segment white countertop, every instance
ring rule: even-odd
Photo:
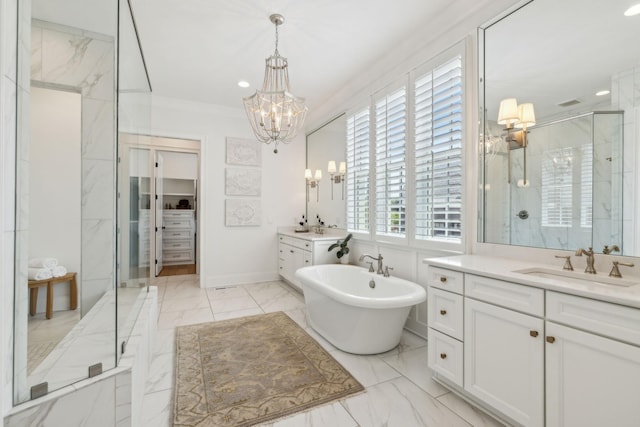
[[[331,228],[323,228],[323,234],[314,233],[310,227],[310,232],[296,232],[295,229],[297,227],[278,227],[278,233],[297,238],[305,240],[313,241],[332,240],[344,239],[348,235],[347,231],[343,229]]]
[[[636,285],[626,287],[615,285],[592,283],[588,283],[596,280],[606,278],[611,280],[615,278],[608,278],[608,272],[601,272],[596,275],[588,274],[578,270],[570,273],[575,278],[585,280],[585,284],[562,281],[562,277],[554,278],[546,278],[515,272],[519,270],[534,269],[557,270],[562,272],[561,266],[551,266],[544,264],[494,257],[478,255],[460,255],[454,256],[423,259],[424,263],[435,266],[502,280],[589,298],[633,307],[640,308],[640,281],[638,277],[625,276],[624,281],[635,281]]]

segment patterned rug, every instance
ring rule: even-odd
[[[363,390],[362,386],[327,352],[285,313],[273,313],[187,326],[177,328],[176,384],[174,408],[174,426],[204,427],[209,426],[249,426],[287,416],[306,409],[333,401]]]

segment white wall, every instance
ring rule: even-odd
[[[80,273],[81,253],[81,95],[77,93],[33,87],[31,88],[30,109],[29,183],[30,189],[29,200],[30,224],[28,249],[30,258],[47,257],[54,257],[69,271]],[[54,287],[54,310],[64,310],[69,308],[69,287],[61,284]],[[37,312],[45,312],[46,292],[39,292]]]
[[[254,138],[244,111],[211,105],[164,98],[154,96],[152,103],[152,125],[151,134],[176,138],[202,139],[201,200],[203,214],[201,230],[204,234],[203,253],[205,257],[201,262],[201,271],[205,276],[205,286],[214,286],[235,283],[246,283],[277,279],[277,226],[294,225],[295,220],[305,208],[305,182],[303,177],[305,165],[305,142],[304,135],[299,136],[296,141],[286,145],[280,144],[277,155],[273,153],[273,146],[263,146],[262,161],[262,224],[257,227],[226,227],[224,214],[225,182],[226,137]]]

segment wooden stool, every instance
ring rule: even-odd
[[[48,319],[52,318],[53,306],[53,285],[62,282],[70,282],[70,309],[74,311],[77,307],[77,291],[76,272],[70,272],[63,276],[40,280],[29,280],[28,285],[30,292],[30,307],[29,311],[32,316],[36,314],[36,310],[39,286],[40,287],[47,285],[46,317]]]

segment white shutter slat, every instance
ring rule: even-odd
[[[461,236],[462,152],[462,62],[459,56],[417,78],[414,87],[414,118],[416,205],[416,240],[442,239],[460,241]]]

